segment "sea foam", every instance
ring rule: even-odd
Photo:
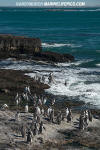
[[[42,47],[48,48],[47,47],[49,48],[56,47],[54,48],[59,47],[66,47],[64,46],[73,48],[77,47],[81,47],[82,45],[73,44],[69,43],[42,43]]]

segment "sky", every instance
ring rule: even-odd
[[[79,1],[78,2],[80,1],[81,3],[81,1],[86,3],[86,6],[95,6],[93,7],[98,6],[100,6],[100,0],[4,0],[0,0],[0,4],[1,8],[3,6],[15,6],[16,4],[16,2],[31,2],[38,1],[36,2],[40,1],[38,2],[45,1],[49,1],[47,2],[52,1],[58,1],[67,2],[71,2],[69,1],[73,2],[75,1],[75,2]]]

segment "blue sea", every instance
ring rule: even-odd
[[[9,59],[5,61],[0,62],[0,68],[28,70],[34,71],[40,75],[45,75],[46,78],[49,72],[53,72],[55,79],[55,84],[52,84],[50,89],[46,91],[55,95],[59,95],[68,96],[70,100],[76,100],[85,101],[86,103],[100,108],[100,8],[69,8],[71,9],[65,8],[60,9],[54,8],[56,9],[46,8],[0,8],[0,33],[6,34],[21,35],[31,37],[39,37],[42,42],[42,49],[45,51],[53,51],[61,53],[70,53],[75,57],[76,61],[70,64],[66,63],[51,65],[44,65],[36,64],[35,63],[33,67],[33,62],[21,62],[23,61],[16,62]],[[67,81],[67,87],[63,86],[66,79]],[[27,75],[34,76],[34,72]]]

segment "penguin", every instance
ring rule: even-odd
[[[15,97],[15,100],[18,99],[19,95],[18,92]]]
[[[22,93],[22,96],[25,101],[26,98],[26,94],[24,93]]]
[[[67,116],[67,122],[71,122],[72,116],[71,117],[71,112],[69,112]]]
[[[43,74],[41,81],[42,79],[43,84],[45,82],[45,78]]]
[[[22,138],[25,138],[26,136],[26,128],[24,124],[23,124],[21,128],[21,132]]]
[[[19,104],[21,101],[21,96],[20,94],[18,101],[19,99]]]
[[[43,116],[44,114],[44,109],[42,107],[41,112]]]
[[[47,99],[45,97],[43,100],[43,104],[45,105],[47,101]]]
[[[79,128],[80,130],[84,130],[84,119],[82,115],[80,115],[79,122]]]
[[[44,124],[43,126],[43,121],[41,121],[39,129],[39,134],[42,134],[43,130],[44,128],[45,130]]]
[[[52,74],[50,72],[48,79],[49,85],[52,81]]]
[[[67,86],[67,82],[66,79],[64,85]]]
[[[61,122],[63,119],[62,112],[60,110],[59,115]]]
[[[66,107],[66,119],[69,113],[69,109]]]
[[[54,110],[53,108],[50,114],[50,122],[52,122],[53,124],[54,120]]]
[[[27,91],[30,95],[31,94],[30,87],[28,85],[27,90]]]
[[[37,102],[38,98],[36,94],[34,94],[33,98],[34,96],[34,101],[37,105]]]
[[[50,106],[47,111],[48,116],[50,116],[51,112],[52,112],[52,108]]]
[[[37,135],[39,131],[38,124],[36,123],[35,122],[34,127],[33,134],[36,135]]]
[[[41,120],[39,115],[37,115],[37,119],[36,122],[39,123],[40,123],[40,119]]]
[[[25,112],[28,113],[29,109],[28,104],[26,104],[25,107]]]
[[[55,99],[54,98],[51,102],[52,107],[55,103]]]
[[[29,97],[27,92],[26,94],[26,98],[27,102],[29,101]]]
[[[57,120],[57,124],[60,125],[62,120],[62,114],[60,110],[57,115],[57,119],[55,120]]]
[[[20,114],[18,110],[17,113],[15,115],[15,121],[19,121],[19,116]]]
[[[84,115],[84,119],[85,127],[87,127],[88,123],[88,111],[86,110]]]
[[[56,121],[57,119],[57,124],[60,125],[61,123],[61,119],[59,114],[58,113],[57,117]]]
[[[39,97],[38,104],[42,106],[42,101]]]
[[[41,114],[41,111],[39,106],[37,106],[36,109],[36,114],[39,115]]]
[[[88,110],[88,113],[89,121],[93,122],[92,121],[92,114],[90,110]]]
[[[86,109],[85,114],[87,117],[88,118],[89,118],[88,113],[88,109],[87,111]]]
[[[24,90],[25,92],[26,94],[28,90],[27,85]]]
[[[16,104],[18,107],[19,101],[19,94],[17,92],[17,95],[15,97]]]
[[[30,129],[28,129],[27,138],[27,143],[30,144],[32,143],[32,134]]]

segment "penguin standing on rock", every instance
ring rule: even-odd
[[[38,124],[36,123],[35,122],[34,127],[33,134],[36,135],[37,135],[39,131]]]
[[[84,113],[84,118],[85,128],[87,128],[88,124],[88,112],[87,109]]]
[[[44,74],[41,79],[43,83],[45,83],[45,79]]]
[[[69,109],[66,107],[66,119],[69,113]]]
[[[16,103],[17,107],[19,103],[19,95],[18,92],[15,98]]]
[[[21,128],[21,132],[22,138],[25,138],[26,136],[26,129],[24,123]]]
[[[42,107],[41,112],[41,114],[44,115],[44,109]]]
[[[28,104],[26,104],[25,107],[25,112],[28,113],[29,109]]]
[[[69,112],[67,116],[67,122],[71,122],[72,118],[71,110],[69,108]]]
[[[62,120],[62,115],[60,110],[59,113],[57,115],[57,124],[60,125]]]
[[[48,78],[49,82],[49,84],[53,82],[54,82],[53,74],[51,73],[50,73]]]
[[[47,99],[45,97],[43,100],[43,104],[45,105],[47,101]]]
[[[20,116],[19,110],[15,115],[15,121],[19,121],[19,114]]]
[[[79,122],[79,128],[80,130],[84,130],[84,119],[82,115],[80,115]]]
[[[55,99],[54,98],[51,102],[52,107],[55,103]]]
[[[41,120],[39,115],[37,115],[37,119],[36,122],[39,123],[40,123]]]
[[[89,121],[93,122],[92,121],[92,114],[90,110],[88,110],[88,113]]]
[[[30,86],[27,87],[27,91],[30,95],[31,93]]]
[[[30,144],[32,143],[32,134],[30,129],[28,129],[27,138],[27,143]]]
[[[38,115],[42,114],[41,113],[40,107],[38,105],[35,109],[35,113]]]
[[[42,134],[43,130],[44,128],[45,130],[44,124],[43,126],[43,121],[41,121],[39,129],[39,134]]]
[[[50,120],[53,124],[54,120],[54,110],[53,108],[50,114]]]
[[[48,115],[50,121],[50,117],[52,110],[52,108],[50,106],[47,111],[47,115]]]

